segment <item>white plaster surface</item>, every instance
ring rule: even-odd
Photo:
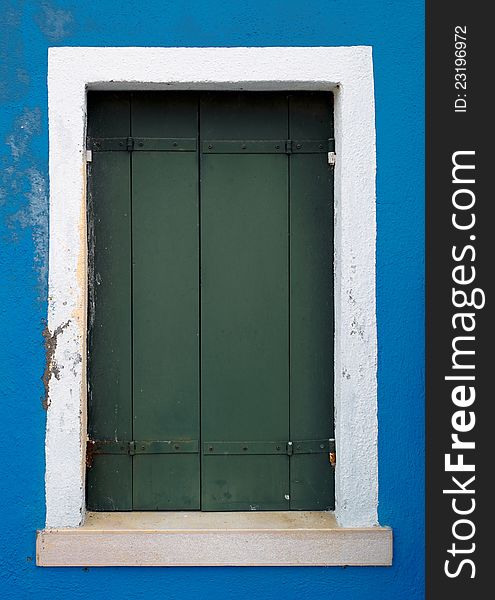
[[[375,300],[375,137],[372,56],[371,47],[275,48],[106,48],[60,47],[49,49],[48,64],[50,212],[48,328],[57,341],[52,364],[57,366],[49,381],[46,445],[46,527],[78,527],[84,521],[84,449],[86,434],[86,308],[87,286],[86,265],[85,130],[87,89],[236,89],[253,90],[298,89],[331,90],[335,93],[335,128],[337,161],[335,175],[335,393],[337,463],[336,476],[336,516],[340,525],[348,527],[369,527],[377,524],[378,481],[377,464],[377,354]]]

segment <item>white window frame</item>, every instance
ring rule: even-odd
[[[86,157],[86,95],[88,89],[149,90],[329,90],[334,93],[336,153],[335,184],[335,432],[337,452],[335,526],[340,531],[384,531],[389,560],[391,556],[391,530],[378,527],[377,384],[377,351],[375,285],[375,187],[376,155],[372,47],[164,48],[57,47],[48,49],[48,72],[50,211],[47,386],[46,469],[46,528],[38,537],[42,549],[41,537],[75,527],[82,532],[87,522],[85,511],[85,463],[87,391],[86,370],[87,295]]]

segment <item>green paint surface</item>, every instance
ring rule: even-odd
[[[333,137],[332,95],[313,93],[134,92],[90,94],[89,114],[93,153],[90,175],[93,265],[91,285],[94,313],[90,330],[90,439],[135,441],[108,455],[101,444],[88,471],[88,507],[95,510],[323,510],[333,507],[333,472],[328,459],[328,446],[313,443],[333,436],[333,171],[327,164],[325,141]],[[303,441],[300,451],[289,456],[287,441]],[[222,451],[209,451],[210,446],[223,442]],[[170,445],[143,443],[169,441]]]

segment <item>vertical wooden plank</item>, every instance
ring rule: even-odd
[[[250,154],[201,154],[201,256],[202,288],[201,295],[202,441],[267,441],[288,439],[288,241],[287,200],[288,172],[286,155]],[[288,508],[288,456],[262,455],[202,456],[202,510],[278,510]],[[284,94],[264,94],[212,93],[203,96],[201,103],[201,135],[203,140],[285,139],[287,135],[287,101]]]
[[[133,348],[134,440],[197,440],[199,436],[199,234],[198,217],[198,161],[196,152],[137,152],[132,154],[132,205],[133,289]],[[188,510],[200,508],[199,454],[158,454],[134,456],[133,506],[135,510]],[[134,93],[132,100],[132,135],[136,137],[197,137],[198,100],[194,93],[159,93]]]
[[[90,287],[89,310],[89,434],[92,439],[132,440],[131,355],[131,245],[130,155],[125,152],[94,152],[89,175]],[[132,477],[131,458],[127,456],[105,455],[95,456],[87,477],[87,505],[90,510],[130,510],[132,506]],[[130,134],[129,94],[91,93],[88,98],[89,135],[95,137],[124,137]]]
[[[333,370],[333,351],[334,327],[333,320],[333,168],[327,165],[327,154],[293,154],[290,158],[290,436],[291,440],[320,439],[333,437]],[[291,488],[290,509],[309,510],[323,510],[334,507],[334,474],[327,454],[302,454],[292,456],[290,468]],[[328,93],[297,93],[290,96],[290,138],[295,139],[326,139],[333,136],[333,116],[332,95]]]

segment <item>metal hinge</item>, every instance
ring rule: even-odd
[[[86,162],[88,163],[92,162],[92,151],[89,149],[87,149],[86,152]]]
[[[336,162],[336,154],[334,151],[330,151],[329,153],[328,151],[328,164],[332,166],[335,166]]]

